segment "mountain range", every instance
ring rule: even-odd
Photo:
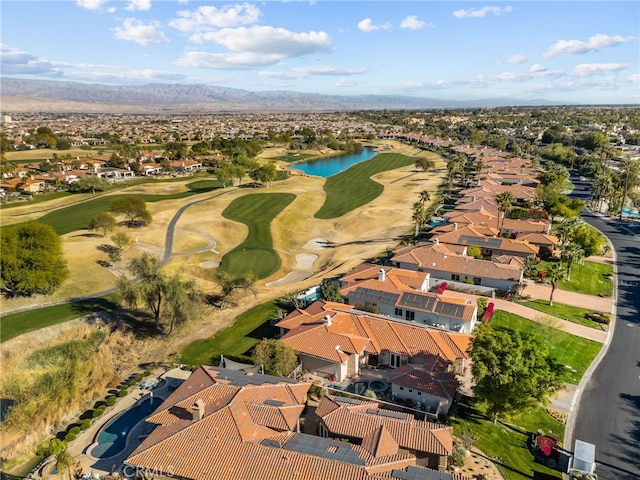
[[[353,95],[347,96],[304,93],[289,91],[266,91],[254,92],[246,90],[198,84],[156,84],[119,86],[61,81],[35,80],[0,77],[0,108],[2,114],[43,112],[62,113],[127,113],[131,114],[243,112],[253,111],[292,112],[367,110],[382,110],[497,107],[502,106],[541,106],[554,104],[543,100],[525,100],[506,98],[471,101],[442,100],[418,97],[393,95]]]

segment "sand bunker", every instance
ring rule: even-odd
[[[296,271],[288,273],[285,277],[276,281],[270,282],[265,285],[267,287],[276,287],[283,286],[300,282],[309,278],[314,275],[314,271]]]
[[[203,268],[208,269],[217,268],[220,264],[219,262],[213,261],[207,261],[199,264],[200,267]]]
[[[330,243],[328,239],[322,238],[315,238],[313,239],[308,241],[303,247],[303,249],[308,250],[322,250],[326,248],[329,244]]]
[[[318,258],[318,255],[314,254],[297,254],[296,257],[296,269],[303,270],[310,270],[315,262]]]

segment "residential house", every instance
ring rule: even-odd
[[[319,434],[324,437],[345,438],[351,443],[356,444],[381,457],[405,453],[417,457],[419,465],[442,471],[447,468],[447,456],[453,452],[453,427],[416,419],[412,414],[382,409],[378,402],[352,399],[325,394],[316,410]]]
[[[470,283],[503,291],[507,291],[522,282],[524,273],[523,267],[477,259],[466,255],[466,251],[462,254],[458,254],[449,247],[460,248],[462,245],[445,245],[437,243],[403,247],[395,251],[391,261],[394,266],[402,269],[428,273],[434,279],[457,282]]]
[[[425,363],[419,365],[407,364],[394,371],[393,375],[390,380],[392,398],[396,401],[404,400],[410,402],[415,407],[436,415],[447,415],[458,391],[459,383],[454,372],[450,371],[448,364],[438,357],[434,356],[429,358]]]
[[[428,478],[429,470],[418,465],[418,459],[407,450],[398,448],[394,451],[386,442],[387,435],[380,439],[375,439],[375,433],[369,436],[366,443],[357,445],[299,432],[299,419],[305,407],[305,400],[310,383],[241,371],[202,366],[191,374],[146,420],[152,430],[123,462],[129,471],[144,472],[146,478],[164,479],[215,480],[257,479],[264,480],[325,480],[329,478],[352,480],[406,479],[408,474]],[[447,427],[435,428],[432,435],[443,444],[441,451],[449,446],[451,434]],[[407,420],[408,428],[417,429],[417,421]],[[453,476],[453,480],[469,480],[463,476]]]
[[[424,327],[435,327],[458,332],[471,333],[477,319],[477,309],[475,300],[456,297],[448,297],[428,292],[431,286],[429,273],[420,273],[416,271],[364,263],[354,268],[340,279],[341,287],[340,292],[346,304],[353,305],[356,309],[365,310],[374,309],[379,313],[393,319]]]
[[[509,255],[525,258],[539,255],[539,247],[526,241],[509,239],[502,237],[496,237],[477,235],[477,227],[463,227],[449,232],[436,235],[431,238],[432,241],[439,241],[437,243],[467,246],[475,246],[480,248],[482,255],[486,258],[490,258],[494,256]]]
[[[488,226],[497,230],[501,227],[502,232],[515,233],[536,233],[549,234],[551,227],[551,221],[539,219],[515,219],[505,218],[502,221],[502,213],[498,212],[497,208],[490,210],[481,208],[477,211],[451,211],[441,215],[449,226],[457,223],[458,227],[472,225]],[[440,224],[439,228],[447,226],[446,224]]]
[[[296,309],[275,325],[281,329],[281,340],[298,352],[302,368],[318,376],[341,382],[348,377],[359,376],[362,367],[369,365],[388,367],[394,369],[408,363],[422,363],[426,357],[437,356],[450,363],[458,373],[467,369],[467,361],[472,338],[469,334],[422,327],[389,319],[383,316],[355,310],[343,304],[318,300],[305,309]]]

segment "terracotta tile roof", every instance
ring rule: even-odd
[[[373,430],[362,438],[361,446],[375,457],[394,455],[398,453],[399,445],[395,439],[384,425],[380,425],[377,429]]]
[[[281,340],[293,347],[296,351],[338,363],[346,362],[346,357],[338,354],[335,346],[340,344],[340,350],[355,352],[352,348],[359,342],[368,341],[365,350],[375,354],[385,350],[409,356],[422,355],[437,355],[448,361],[453,362],[458,359],[468,357],[472,337],[467,334],[443,331],[438,329],[430,329],[397,322],[356,310],[349,310],[347,305],[317,301],[306,311],[298,311],[293,319],[288,316],[276,325],[289,330]],[[332,313],[332,322],[329,327],[320,321],[328,313]],[[333,331],[344,332],[358,331],[363,333],[353,336],[349,333],[337,334]],[[314,316],[309,312],[318,312]]]
[[[485,210],[471,212],[465,211],[454,211],[448,212],[442,216],[449,223],[457,223],[459,227],[463,225],[478,225],[491,227],[497,229],[501,221],[498,217],[498,211],[493,212]],[[522,220],[505,218],[502,228],[511,231],[531,233],[541,233],[545,234],[549,232],[551,224],[550,220],[546,221],[542,220]]]
[[[445,254],[440,252],[442,244],[438,245],[424,245],[409,249],[405,248],[397,251],[391,260],[398,263],[411,264],[426,271],[445,271],[449,273],[470,276],[503,280],[520,281],[522,274],[522,267],[507,265],[486,260],[482,260],[471,257],[452,254]]]
[[[436,423],[419,420],[408,414],[379,409],[377,402],[364,402],[358,406],[348,403],[339,403],[340,407],[321,417],[323,423],[333,435],[364,439],[384,426],[400,447],[412,450],[440,455],[447,455],[451,453],[453,448],[453,428]],[[320,403],[324,402],[326,397],[332,400],[331,396],[324,396]]]
[[[454,372],[447,371],[447,366],[442,362],[430,363],[419,365],[407,364],[394,371],[390,381],[394,384],[413,389],[436,396],[452,400],[455,395],[459,385]]]
[[[368,302],[383,305],[395,305],[400,308],[406,308],[406,303],[408,296],[417,301],[412,302],[411,310],[419,311],[469,321],[473,318],[476,309],[471,299],[468,305],[463,305],[461,308],[451,308],[452,302],[460,307],[460,301],[451,302],[449,298],[425,291],[428,287],[428,274],[414,270],[408,270],[392,267],[363,263],[356,267],[340,279],[342,286],[340,292],[343,297],[348,298],[351,304],[364,304]]]
[[[501,237],[494,237],[484,236],[472,233],[477,230],[473,225],[459,229],[432,237],[433,241],[437,239],[439,243],[449,243],[458,245],[475,246],[483,247],[498,250],[521,253],[529,255],[535,255],[539,252],[539,247],[526,241],[514,240]]]

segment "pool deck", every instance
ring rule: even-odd
[[[93,422],[90,428],[80,433],[74,441],[69,444],[68,451],[82,467],[84,473],[102,475],[121,470],[123,462],[140,443],[139,437],[145,429],[145,422],[141,421],[131,428],[127,436],[126,444],[123,450],[114,456],[103,459],[97,459],[91,456],[91,451],[98,445],[97,440],[99,433],[108,422],[123,412],[135,406],[140,400],[149,396],[149,390],[137,387],[129,389],[129,394],[125,397],[119,398],[114,406],[108,407],[105,413]],[[169,394],[169,383],[165,381],[160,383],[153,391],[154,399],[154,406],[158,407]],[[163,369],[157,369],[150,378],[162,378],[168,373]],[[41,478],[35,475],[34,478]]]

